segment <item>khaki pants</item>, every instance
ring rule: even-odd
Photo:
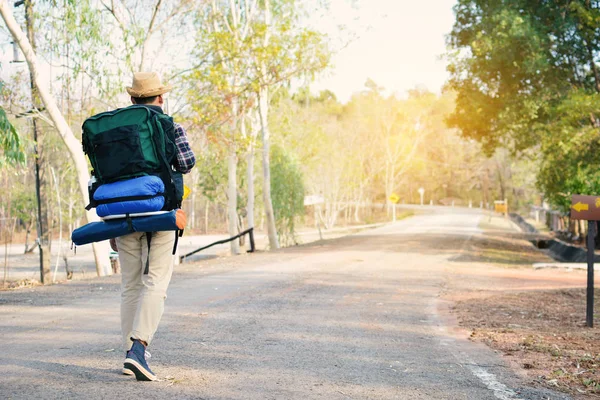
[[[136,232],[116,239],[117,243],[122,275],[121,296],[121,329],[123,337],[123,344],[126,351],[130,349],[132,345],[131,338],[142,340],[150,344],[156,331],[164,310],[164,301],[167,296],[167,289],[172,276],[174,259],[172,252],[175,236],[174,231],[152,232],[149,257],[149,272],[147,276],[143,274],[148,256],[148,250],[146,234],[141,232]]]

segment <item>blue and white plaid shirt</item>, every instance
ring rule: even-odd
[[[177,148],[177,165],[175,165],[176,170],[183,173],[188,173],[194,167],[195,163],[195,156],[189,144],[186,133],[185,129],[179,124],[175,123],[175,144]]]

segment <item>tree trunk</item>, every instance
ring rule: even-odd
[[[216,219],[220,224],[221,220],[221,209],[219,204],[216,200],[214,203],[214,214]]]
[[[390,173],[389,169],[390,171],[389,161],[386,161],[385,174],[385,192],[386,200],[385,198],[386,212],[388,217],[389,217],[391,210],[391,201],[390,199],[391,195],[390,182],[389,184],[390,178],[389,179]]]
[[[48,283],[51,266],[44,261],[50,258],[44,255],[44,252],[50,254],[49,240],[50,236],[50,230],[48,214],[49,214],[48,200],[46,192],[47,186],[40,167],[42,163],[42,154],[41,137],[37,122],[36,117],[31,118],[33,136],[36,189],[37,211],[37,227],[38,245],[40,260],[40,279],[41,283]],[[34,19],[33,5],[31,1],[25,1],[25,17],[27,36],[29,42],[34,53],[36,49],[33,17]],[[33,109],[38,110],[41,108],[38,91],[33,76],[32,70],[30,68],[30,83],[32,106]]]
[[[29,235],[30,235],[33,224],[33,216],[32,219],[28,225],[27,224],[26,230],[25,243],[24,254],[26,254],[32,251],[34,247],[33,245],[31,249],[29,249]]]
[[[263,167],[263,197],[269,242],[270,249],[277,249],[280,247],[277,235],[275,220],[271,197],[270,164],[270,136],[268,124],[269,90],[267,86],[263,86],[259,88],[257,95],[258,97],[258,109],[263,147],[262,161]],[[264,0],[265,24],[266,29],[263,43],[265,47],[269,46],[271,26],[271,15],[270,0]],[[265,66],[261,65],[263,75],[266,75]]]
[[[234,148],[230,148],[230,153],[228,156],[228,200],[227,204],[228,212],[228,232],[231,237],[237,235],[237,178],[236,174],[237,164],[237,156]],[[239,244],[237,240],[231,240],[230,245],[231,253],[234,255],[240,254]]]
[[[279,245],[275,223],[275,218],[271,198],[270,165],[270,136],[268,126],[268,89],[266,87],[259,89],[258,98],[258,105],[263,146],[262,162],[263,166],[263,198],[265,210],[270,249],[279,249]]]
[[[497,160],[496,164],[498,177],[500,188],[500,196],[501,200],[506,198],[505,191],[506,190],[505,185],[504,177],[502,173],[501,167],[499,162]]]
[[[255,189],[254,186],[254,145],[250,143],[250,147],[247,154],[247,194],[248,198],[247,203],[247,223],[249,228],[254,226]]]
[[[75,203],[73,196],[74,194],[71,186],[69,184],[69,213],[68,211],[69,219],[69,232],[72,232],[74,228],[73,217],[73,210]]]
[[[360,221],[359,214],[359,210],[360,204],[362,200],[363,194],[363,192],[362,183],[359,187],[358,193],[355,198],[353,217],[354,222],[357,223]]]
[[[69,151],[73,160],[77,174],[79,186],[84,201],[87,201],[88,195],[87,185],[89,177],[85,156],[82,150],[81,144],[74,135],[49,92],[43,85],[38,73],[38,64],[36,55],[25,35],[14,18],[14,17],[6,0],[0,0],[0,13],[15,42],[17,42],[27,61],[29,69],[39,93],[40,97],[46,108],[54,125]],[[110,275],[111,271],[109,257],[109,250],[108,241],[92,243],[98,276]],[[99,220],[94,211],[86,211],[86,215],[88,222],[97,221]]]
[[[12,193],[9,189],[7,192],[8,197],[7,210],[5,217],[7,222],[4,226],[5,232],[1,233],[6,236],[4,238],[5,243],[4,250],[4,270],[3,287],[5,287],[8,276],[8,251],[9,253],[8,240],[9,236],[8,229],[8,224],[10,223],[11,215],[11,207]],[[8,173],[5,179],[5,187],[9,188],[8,183]],[[12,246],[12,232],[14,232],[14,223],[13,228],[10,234],[10,241]]]
[[[205,208],[204,223],[204,233],[207,234],[208,232],[208,222],[209,210],[210,202],[207,198],[206,200]]]
[[[53,167],[51,167],[51,172],[54,180],[57,200],[58,215],[59,221],[59,237],[57,253],[56,260],[52,281],[55,282],[56,280],[56,276],[61,254],[62,248],[62,232],[63,228],[61,200],[59,184],[60,184],[57,176]]]
[[[355,204],[354,217],[354,222],[356,223],[360,223],[360,216],[359,212],[360,212],[361,203],[362,199]]]
[[[255,196],[254,173],[254,157],[255,139],[257,136],[260,129],[259,117],[251,118],[251,124],[250,143],[247,155],[247,194],[248,198],[247,207],[247,221],[248,227],[255,227]]]

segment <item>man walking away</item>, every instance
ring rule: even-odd
[[[111,247],[119,253],[122,273],[121,298],[121,327],[126,356],[123,369],[124,374],[135,374],[138,381],[153,381],[157,379],[145,360],[149,354],[145,349],[151,343],[162,316],[168,287],[172,276],[174,260],[173,253],[175,237],[172,230],[160,232],[136,232],[111,240]],[[131,96],[131,102],[135,105],[142,105],[158,113],[164,114],[162,108],[164,102],[163,95],[173,88],[168,85],[163,85],[156,73],[141,72],[133,74],[133,85],[126,90]],[[173,123],[173,127],[165,126],[165,130],[174,129],[176,156],[172,158],[171,165],[175,172],[188,173],[195,164],[195,157],[188,142],[185,130],[179,124]]]

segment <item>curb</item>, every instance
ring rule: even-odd
[[[547,250],[550,256],[556,260],[565,263],[587,263],[587,250],[584,248],[572,245],[555,238],[545,238],[540,234],[540,238],[528,240],[537,248]],[[539,231],[534,227],[528,223],[519,215],[515,213],[510,213],[509,215],[511,220],[520,227],[523,232],[539,234]],[[594,262],[600,262],[600,255],[595,253]],[[565,265],[560,267],[573,268],[573,266]],[[554,267],[559,267],[559,263]]]
[[[568,271],[577,270],[587,270],[587,263],[537,263],[533,264],[533,269],[546,269],[559,268],[564,269],[565,267]],[[594,268],[595,271],[600,271],[600,265],[595,265]]]

